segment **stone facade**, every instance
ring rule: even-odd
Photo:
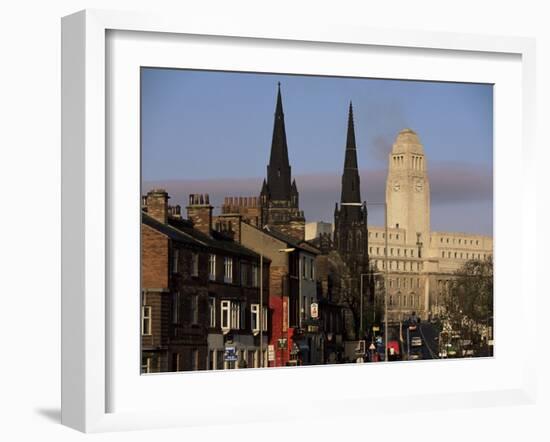
[[[368,226],[369,255],[372,268],[387,277],[389,314],[390,319],[400,319],[410,316],[414,311],[423,318],[440,313],[442,308],[442,296],[448,288],[454,272],[470,259],[487,259],[493,252],[493,239],[487,236],[456,232],[431,232],[430,227],[430,188],[427,163],[423,147],[417,134],[410,129],[405,129],[399,133],[389,156],[389,163],[386,187],[386,198],[388,221],[388,237],[386,242],[386,229],[382,226]],[[378,278],[375,291],[379,295],[384,293],[382,278]],[[386,273],[386,258],[388,263],[388,268]],[[385,254],[386,243],[388,250]]]

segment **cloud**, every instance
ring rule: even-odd
[[[444,224],[449,223],[449,229],[456,230],[462,224],[465,232],[471,230],[472,223],[471,214],[474,206],[488,208],[482,212],[474,212],[485,218],[480,221],[480,226],[492,225],[492,214],[491,210],[493,197],[492,170],[486,167],[460,163],[440,163],[430,165],[429,175],[430,181],[432,214],[437,215],[435,221],[439,230],[447,230]],[[186,206],[188,195],[192,193],[208,193],[213,206],[221,206],[224,196],[257,196],[260,192],[263,178],[248,177],[233,179],[186,180],[150,181],[142,183],[144,192],[157,187],[165,188],[171,197],[171,203]],[[341,182],[341,175],[329,173],[299,175],[295,177],[300,195],[300,206],[304,211],[308,221],[320,220],[332,222],[335,203],[340,200]],[[386,169],[360,170],[362,197],[372,203],[385,201]],[[368,210],[381,223],[382,206],[374,206]],[[462,220],[456,215],[461,213],[465,214]],[[452,220],[444,215],[453,213]]]

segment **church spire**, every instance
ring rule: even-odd
[[[267,169],[267,186],[272,200],[290,200],[291,182],[291,168],[289,162],[284,117],[281,93],[280,83],[278,83],[278,89],[275,113],[270,159]]]
[[[341,203],[361,203],[360,186],[360,180],[358,170],[357,155],[353,115],[353,107],[351,101],[350,102],[348,116],[348,123],[345,155],[344,168],[342,179]],[[348,206],[344,205],[342,208],[352,209],[354,208],[357,210],[346,210],[348,213],[361,211],[359,206]]]

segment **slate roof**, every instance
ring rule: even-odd
[[[270,226],[268,229],[264,229],[263,231],[268,234],[279,240],[284,242],[293,247],[298,248],[313,254],[320,254],[321,251],[311,244],[305,241],[298,240],[290,236],[283,233],[277,229]]]
[[[167,236],[173,240],[197,247],[206,248],[209,250],[221,252],[226,254],[244,256],[259,260],[260,256],[259,254],[231,239],[219,232],[213,230],[211,237],[194,228],[190,220],[169,219],[167,224],[162,223],[152,217],[145,212],[142,212],[142,223],[151,227]],[[264,261],[270,262],[270,258],[264,257]]]

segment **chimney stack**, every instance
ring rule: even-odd
[[[192,221],[194,228],[207,235],[211,235],[212,225],[212,212],[213,208],[210,204],[208,194],[189,194],[189,204],[187,207],[187,211],[188,219]]]
[[[164,189],[154,189],[147,193],[146,199],[146,203],[147,213],[153,218],[162,223],[167,223],[168,211],[168,201],[169,197],[167,193]]]

